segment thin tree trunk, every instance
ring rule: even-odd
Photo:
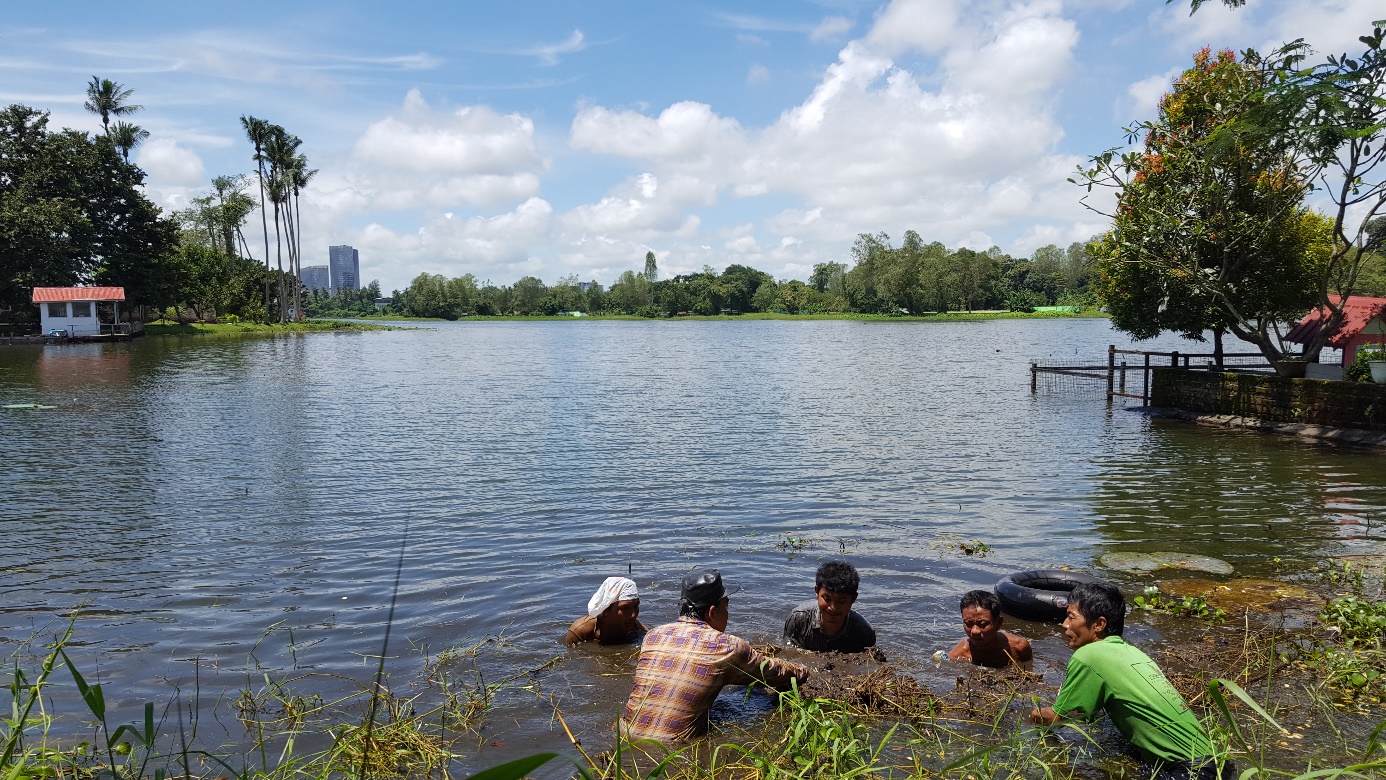
[[[297,319],[299,313],[297,296],[298,282],[297,274],[295,269],[297,262],[296,237],[297,231],[295,226],[290,204],[286,197],[284,205],[284,219],[289,265],[289,278],[285,280],[286,298],[286,306],[291,306],[294,315],[292,319]],[[292,292],[287,288],[290,284],[294,285]]]
[[[301,241],[301,210],[299,206],[300,200],[296,189],[295,188],[294,197],[295,223],[297,223],[296,236],[298,247],[296,254],[296,279],[298,280],[295,287],[295,309],[301,312],[301,272],[301,258],[302,254]]]
[[[276,263],[279,275],[277,282],[278,299],[277,306],[279,313],[279,323],[283,324],[286,320],[285,299],[285,291],[283,274],[282,245],[280,226],[280,205],[277,198],[274,202],[274,216],[276,227]]]
[[[1224,330],[1220,327],[1214,329],[1214,356],[1215,364],[1220,370],[1224,365],[1224,351],[1223,342]]]
[[[264,301],[264,316],[267,323],[269,321],[270,287],[269,272],[268,235],[265,201],[265,180],[263,160],[259,159],[262,155],[262,148],[257,146],[256,151],[260,190],[262,225],[266,253],[265,258]]]

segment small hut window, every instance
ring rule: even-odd
[[[71,316],[74,318],[89,318],[91,315],[91,302],[72,302],[72,312]]]
[[[63,318],[67,316],[67,304],[64,302],[49,302],[47,305],[48,317],[54,317]]]

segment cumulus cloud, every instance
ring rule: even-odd
[[[1066,178],[1079,160],[1054,152],[1064,133],[1052,116],[1053,92],[1071,70],[1079,30],[1054,1],[995,3],[995,12],[970,27],[958,23],[955,4],[946,0],[897,0],[879,14],[870,32],[845,45],[806,98],[763,128],[747,128],[703,103],[677,102],[657,114],[586,105],[571,124],[570,143],[574,148],[641,161],[661,183],[653,197],[641,197],[633,180],[596,203],[581,206],[562,216],[563,234],[634,238],[664,245],[677,254],[661,267],[693,266],[715,245],[726,262],[771,263],[771,272],[840,257],[856,232],[912,228],[946,243],[973,245],[1015,222],[1080,221],[1085,214]],[[695,214],[699,201],[714,205],[720,196],[752,198],[773,194],[795,198],[802,204],[718,237],[682,216]],[[913,52],[937,55],[920,66],[904,67],[895,58]],[[599,246],[590,241],[571,253],[573,259],[600,256]],[[680,176],[681,197],[665,191]]]
[[[351,187],[366,192],[373,207],[396,210],[425,207],[445,208],[456,205],[492,206],[536,196],[540,189],[540,174],[548,165],[538,152],[532,119],[516,114],[501,114],[486,106],[463,106],[447,112],[432,109],[417,90],[409,91],[398,114],[372,122],[354,144],[350,157],[359,170]]]
[[[485,106],[465,106],[448,113],[435,112],[427,104],[418,90],[407,93],[401,114],[373,122],[356,143],[352,153],[354,158],[372,164],[415,171],[433,171],[455,174],[493,174],[537,167],[541,161],[534,143],[534,127],[531,119],[516,114],[502,115]]]
[[[139,146],[136,156],[137,163],[147,174],[151,186],[158,187],[178,186],[185,187],[206,185],[205,167],[200,157],[192,150],[179,146],[175,140],[168,138],[155,138]]]

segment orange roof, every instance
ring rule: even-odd
[[[125,301],[124,287],[37,287],[33,289],[32,303],[87,301]]]
[[[1343,322],[1327,341],[1327,346],[1340,349],[1356,336],[1372,321],[1386,312],[1386,298],[1358,296],[1349,296],[1343,306]],[[1302,344],[1306,343],[1314,336],[1320,321],[1327,313],[1322,307],[1308,313],[1286,336],[1286,340]]]

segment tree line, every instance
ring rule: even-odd
[[[285,321],[302,309],[300,194],[316,174],[299,151],[302,141],[279,126],[255,117],[242,117],[241,125],[253,150],[255,173],[217,176],[208,192],[194,198],[188,208],[165,214],[142,194],[145,172],[129,161],[131,152],[150,136],[148,131],[123,119],[143,109],[131,101],[134,89],[95,76],[87,86],[86,109],[102,118],[102,133],[50,129],[48,113],[15,103],[0,111],[0,316],[21,321],[37,316],[29,300],[34,286],[111,285],[125,287],[127,307],[146,319],[172,314],[179,317]],[[261,213],[263,260],[258,259],[242,228],[256,209]],[[274,262],[271,266],[270,230],[274,235]],[[258,203],[247,191],[253,186],[259,190]]]
[[[1211,331],[1217,356],[1226,332],[1255,345],[1272,362],[1297,354],[1313,362],[1344,319],[1344,304],[1349,295],[1382,295],[1381,249],[1386,238],[1386,27],[1380,21],[1358,39],[1363,48],[1357,54],[1330,54],[1311,64],[1311,50],[1300,40],[1264,56],[1251,48],[1241,53],[1202,49],[1160,102],[1156,118],[1126,129],[1129,149],[1115,148],[1093,157],[1078,180],[1090,190],[1109,187],[1117,195],[1111,230],[1093,245],[1101,281],[1097,288],[1118,327],[1142,339],[1168,331],[1201,341]],[[1300,344],[1287,343],[1288,327],[1311,309],[1324,313],[1318,328]],[[1329,207],[1324,214],[1305,204],[1315,190]]]
[[[741,264],[659,279],[657,257],[648,251],[642,269],[625,271],[609,288],[568,275],[551,285],[529,275],[508,286],[480,283],[472,273],[450,278],[435,274],[422,273],[403,291],[394,291],[386,313],[452,319],[470,315],[553,315],[565,312],[661,317],[772,312],[795,314],[851,313],[917,315],[932,312],[988,310],[1030,311],[1039,306],[1096,306],[1092,291],[1093,261],[1085,243],[1043,246],[1028,257],[1015,258],[994,247],[985,251],[948,248],[940,242],[926,243],[911,229],[895,247],[886,233],[860,234],[846,261],[815,264],[809,280],[775,279],[771,274]]]

